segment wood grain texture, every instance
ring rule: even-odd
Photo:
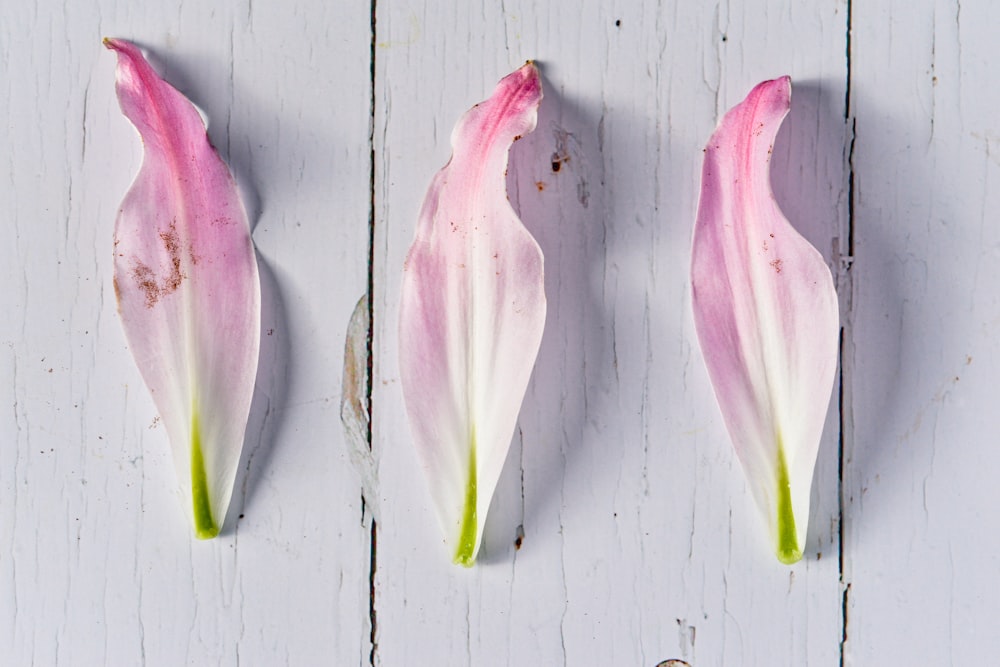
[[[367,616],[369,548],[357,480],[347,462],[338,419],[339,372],[346,318],[367,281],[369,22],[367,8],[333,10],[320,3],[169,3],[141,8],[129,2],[4,6],[3,40],[6,92],[2,108],[4,145],[2,262],[9,286],[2,294],[5,404],[0,445],[0,651],[7,665],[356,664],[368,660]],[[248,208],[261,264],[264,309],[261,366],[236,493],[221,537],[208,543],[194,541],[176,487],[164,429],[125,347],[111,283],[112,233],[115,214],[142,155],[138,137],[119,111],[113,88],[115,58],[100,45],[104,35],[127,37],[146,47],[162,74],[206,112],[211,138],[235,173]]]
[[[994,207],[1000,200],[1000,163],[997,159],[1000,98],[994,34],[1000,22],[1000,7],[990,2],[925,2],[920,12],[901,11],[895,3],[873,2],[856,5],[852,113],[857,122],[854,159],[856,180],[853,344],[844,358],[853,375],[851,397],[852,437],[845,455],[845,561],[851,582],[847,652],[852,664],[985,664],[1000,652],[998,585],[1000,581],[996,470],[1000,464],[997,436],[1000,416],[994,406],[1000,361],[995,349],[1000,316],[1000,232]]]
[[[1,9],[0,269],[7,283],[0,304],[0,663],[15,665],[654,665],[674,657],[692,665],[985,664],[1000,651],[996,519],[997,411],[992,408],[1000,362],[992,348],[1000,322],[1000,237],[991,205],[1000,203],[1000,101],[994,45],[1000,10],[987,1],[762,0],[711,3],[641,0],[320,3],[314,0],[138,5],[110,0],[63,4],[45,0]],[[141,146],[113,97],[114,58],[99,43],[103,36],[128,37],[146,48],[159,71],[206,112],[211,138],[235,173],[246,199],[261,264],[265,314],[260,375],[236,494],[221,537],[195,543],[176,488],[164,430],[126,349],[111,288],[111,238],[115,213],[141,159]],[[508,177],[510,199],[545,252],[549,314],[540,355],[487,524],[479,564],[470,571],[450,564],[413,451],[399,391],[396,334],[401,269],[426,186],[447,160],[452,124],[529,57],[540,64],[546,88],[537,130],[514,145]],[[704,143],[722,114],[759,81],[788,73],[793,79],[792,111],[777,139],[771,177],[785,215],[826,257],[837,281],[844,325],[842,382],[833,395],[815,476],[806,557],[790,569],[774,559],[715,404],[690,318],[689,254]],[[371,278],[373,321],[372,440],[379,515],[375,545],[339,420],[342,353],[349,316]]]
[[[820,12],[773,2],[750,11],[684,3],[547,3],[485,3],[450,12],[418,2],[379,5],[376,85],[377,181],[375,446],[380,449],[383,517],[378,549],[378,654],[383,665],[405,664],[407,656],[421,655],[427,664],[645,664],[678,657],[699,664],[834,664],[839,658],[841,603],[838,562],[838,423],[834,409],[818,466],[808,559],[791,569],[779,565],[771,555],[708,385],[689,314],[689,252],[703,145],[720,115],[760,80],[788,72],[802,84],[794,93],[792,117],[778,144],[774,172],[787,213],[832,262],[834,241],[845,235],[847,210],[845,149],[846,14],[836,3]],[[400,270],[426,183],[448,158],[450,126],[462,111],[489,93],[495,80],[529,58],[539,61],[547,85],[537,130],[514,146],[509,177],[512,202],[545,251],[549,319],[518,431],[487,522],[480,566],[467,573],[448,563],[409,442],[397,384],[395,324]],[[810,44],[789,60],[783,43]]]

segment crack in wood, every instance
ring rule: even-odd
[[[849,261],[845,263],[841,257],[838,266],[838,283],[844,302],[844,321],[841,328],[839,386],[838,406],[839,410],[838,485],[839,506],[838,537],[838,570],[843,593],[841,612],[841,636],[839,644],[839,667],[845,666],[848,635],[848,612],[851,583],[845,581],[846,576],[844,543],[845,539],[844,520],[846,512],[844,491],[845,445],[848,430],[853,430],[853,414],[850,401],[851,391],[845,392],[845,386],[851,379],[852,363],[846,363],[853,338],[852,313],[853,292],[851,271],[855,250],[855,164],[856,120],[853,116],[852,101],[852,77],[853,71],[852,52],[853,0],[847,0],[846,11],[846,43],[845,48],[846,74],[844,108],[844,121],[851,131],[846,151],[847,183],[847,252]]]

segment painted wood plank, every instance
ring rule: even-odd
[[[8,287],[0,297],[5,406],[0,420],[0,653],[9,665],[102,664],[359,664],[368,661],[369,547],[357,479],[347,460],[338,417],[340,362],[346,318],[367,283],[370,53],[369,10],[305,2],[175,3],[144,5],[110,2],[5,5],[1,30],[6,91],[0,110],[3,130],[2,261]],[[100,45],[103,35],[131,38],[147,48],[162,73],[207,112],[211,138],[235,171],[249,209],[261,263],[264,301],[261,371],[236,492],[223,535],[211,542],[196,542],[176,490],[164,429],[125,347],[111,285],[111,241],[116,210],[140,162],[139,139],[118,110],[113,88],[115,58]]]
[[[994,472],[1000,464],[997,436],[1000,418],[993,405],[1000,361],[995,351],[1000,309],[998,299],[1000,239],[994,206],[1000,201],[1000,163],[997,159],[1000,126],[995,39],[1000,7],[990,2],[927,2],[914,6],[880,1],[854,4],[852,112],[857,124],[854,159],[856,191],[853,344],[845,358],[853,377],[850,405],[853,437],[847,444],[845,467],[845,564],[851,584],[846,654],[849,664],[986,664],[1000,651],[998,583],[997,493]]]
[[[222,5],[170,1],[152,7],[97,0],[86,4],[22,3],[3,8],[0,191],[0,267],[9,288],[0,295],[0,373],[0,652],[10,664],[475,664],[643,664],[677,657],[694,665],[838,663],[846,613],[846,664],[980,663],[997,652],[995,581],[992,382],[998,371],[991,346],[998,319],[996,235],[990,223],[998,173],[992,30],[1000,18],[990,2],[853,2],[848,43],[848,3],[761,0],[745,3],[618,2],[376,3],[375,93],[374,452],[380,463],[374,655],[369,644],[369,526],[337,417],[344,332],[351,309],[368,284],[371,7],[263,0]],[[266,318],[261,383],[231,516],[218,541],[194,542],[175,487],[163,429],[126,349],[110,289],[112,220],[142,153],[113,96],[113,57],[99,46],[104,35],[128,36],[147,46],[161,71],[205,110],[213,139],[246,191],[263,273]],[[400,269],[426,185],[449,155],[448,136],[457,117],[528,57],[539,60],[547,86],[537,131],[514,146],[508,180],[512,201],[546,252],[549,318],[540,358],[487,526],[481,563],[470,571],[449,564],[409,440],[397,383],[395,331]],[[837,277],[845,312],[843,416],[835,390],[817,469],[806,560],[788,569],[771,557],[709,388],[689,314],[688,256],[703,145],[719,116],[760,80],[787,73],[794,78],[793,110],[774,147],[773,186],[786,214],[826,256]],[[843,437],[843,546],[838,476]]]
[[[790,217],[835,265],[847,227],[847,196],[845,100],[847,20],[844,4],[755,3],[745,8],[674,3],[483,3],[444,9],[432,2],[378,4],[376,71],[376,373],[374,411],[383,511],[379,534],[377,589],[379,665],[403,664],[415,655],[428,664],[654,664],[672,657],[703,664],[832,664],[839,659],[841,600],[838,560],[838,420],[835,395],[817,471],[807,560],[790,569],[778,564],[767,547],[703,370],[689,315],[688,259],[703,145],[719,116],[760,80],[789,72],[798,82],[789,123],[779,138],[774,168],[777,194]],[[426,185],[448,158],[450,128],[461,112],[490,93],[496,80],[529,58],[540,61],[547,88],[537,131],[514,146],[509,177],[512,202],[545,251],[549,313],[541,354],[486,529],[480,565],[468,572],[449,564],[410,443],[398,388],[395,331],[400,269]]]

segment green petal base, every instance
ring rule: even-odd
[[[798,562],[802,557],[802,552],[798,545],[796,525],[790,494],[790,485],[788,471],[782,444],[779,438],[778,448],[777,513],[778,541],[776,554],[779,561],[789,565]]]
[[[201,445],[200,430],[197,414],[192,417],[191,432],[191,472],[193,511],[196,537],[200,539],[210,539],[216,537],[220,531],[220,526],[217,525],[213,516],[210,504],[207,479]]]
[[[458,545],[454,559],[454,563],[470,568],[475,562],[475,547],[477,539],[477,473],[475,440],[473,436],[473,445],[471,449],[465,504]]]

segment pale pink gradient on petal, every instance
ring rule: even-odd
[[[202,119],[190,102],[155,73],[138,49],[126,41],[108,38],[104,44],[118,54],[116,85],[122,112],[137,128],[145,148],[141,169],[122,203],[115,227],[114,254],[115,291],[128,344],[164,423],[172,447],[179,481],[192,499],[197,536],[210,538],[219,531],[228,507],[245,432],[258,361],[260,318],[260,291],[257,265],[247,218],[231,174],[209,142]],[[204,480],[197,480],[196,448],[203,458]]]
[[[819,253],[791,226],[778,207],[770,185],[770,159],[776,134],[790,107],[791,84],[788,76],[757,85],[743,102],[727,113],[706,146],[700,203],[694,235],[692,263],[693,311],[701,347],[725,422],[757,504],[766,519],[779,558],[787,562],[797,560],[804,550],[812,476],[837,366],[839,331],[838,302],[830,271]],[[782,497],[790,498],[790,513],[782,509]],[[782,457],[788,472],[782,479]],[[788,517],[795,517],[789,534]]]
[[[507,453],[541,339],[546,312],[542,251],[512,210],[506,194],[506,168],[510,143],[534,129],[542,93],[538,71],[531,62],[501,80],[492,96],[463,115],[452,134],[453,158],[434,178],[421,211],[414,240],[405,263],[400,306],[400,365],[402,388],[417,453],[427,475],[437,513],[456,562],[471,566],[479,549],[485,517]],[[469,521],[470,497],[474,499],[474,526]]]

